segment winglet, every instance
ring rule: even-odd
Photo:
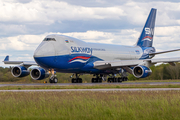
[[[9,55],[7,55],[4,60],[5,61],[9,61]]]

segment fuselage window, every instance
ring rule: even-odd
[[[56,41],[55,38],[44,38],[43,42],[44,41]]]

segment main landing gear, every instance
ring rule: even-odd
[[[72,78],[72,83],[82,83],[82,78],[79,78],[78,74],[76,72],[76,78]]]
[[[57,83],[58,81],[58,80],[55,74],[56,72],[53,70],[48,71],[53,74],[51,76],[49,79],[49,82],[52,83]]]
[[[92,78],[92,83],[102,83],[102,76],[98,77],[100,76],[96,75],[96,78]]]
[[[127,81],[129,79],[126,77],[117,77],[119,78],[115,77],[111,77],[113,78],[108,78],[108,82],[112,83],[110,82],[114,83],[112,82],[118,82]]]

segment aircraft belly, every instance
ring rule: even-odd
[[[98,60],[102,60],[94,56],[87,56],[89,55],[81,57],[80,57],[76,55],[62,55],[60,56],[56,56],[40,57],[35,57],[35,61],[42,67],[46,69],[55,69],[55,70],[60,72],[77,73],[89,73],[93,71],[94,72],[100,72],[99,70],[92,68],[84,69],[83,67],[87,64],[95,60],[95,61]]]

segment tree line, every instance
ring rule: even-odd
[[[150,67],[151,71],[152,69],[152,73],[149,77],[143,78],[140,79],[142,80],[159,80],[176,79],[180,79],[180,63],[177,63],[176,66],[172,66],[168,64],[163,64],[155,66]],[[8,68],[0,67],[0,82],[29,82],[31,83],[36,82],[40,82],[49,81],[49,78],[47,78],[43,80],[33,80],[29,75],[25,77],[19,78],[15,78],[17,77],[12,76],[11,72],[11,68]],[[67,83],[71,82],[71,78],[69,77],[73,74],[67,73],[57,73],[58,82],[63,83]],[[83,76],[79,76],[83,79],[83,82],[91,82],[91,77],[92,79],[93,75],[81,75]],[[133,75],[129,74],[128,77],[129,80],[139,80],[139,79],[134,77]]]

